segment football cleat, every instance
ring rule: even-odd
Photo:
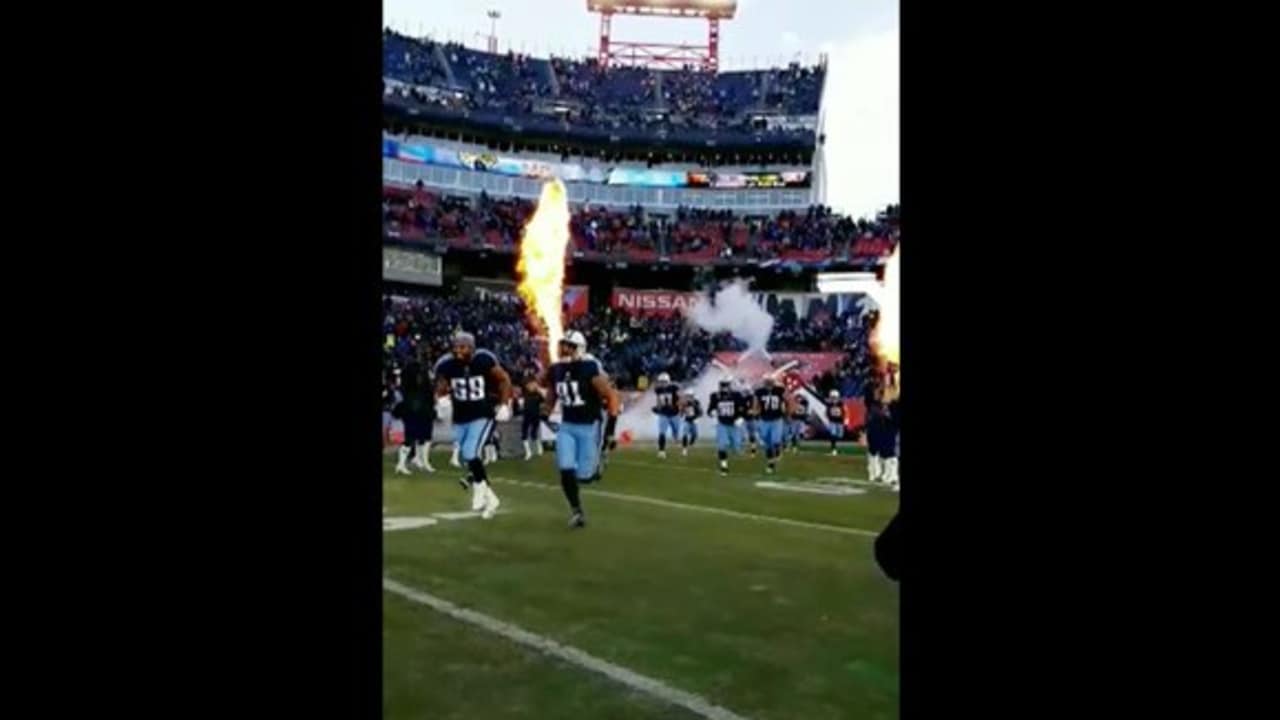
[[[658,457],[661,459],[666,459],[667,456],[665,451],[664,450],[660,450],[659,452],[658,450]]]
[[[481,517],[484,519],[490,519],[495,515],[500,504],[500,500],[486,484],[484,493],[485,501]]]
[[[488,502],[487,483],[472,483],[472,495],[471,511],[482,511]]]
[[[585,528],[585,518],[582,512],[576,511],[572,513],[569,523],[569,527],[572,529],[581,528]]]
[[[411,475],[411,471],[402,465],[397,465],[395,469],[395,474]]]

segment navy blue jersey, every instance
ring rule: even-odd
[[[494,418],[497,400],[497,387],[490,374],[495,367],[500,367],[497,358],[488,350],[476,349],[469,361],[465,362],[459,360],[450,353],[437,360],[434,370],[435,376],[448,382],[453,410],[452,417],[454,423],[466,423],[479,419]]]
[[[673,383],[669,383],[655,387],[655,411],[661,415],[674,417],[679,414],[679,387]]]
[[[737,419],[746,417],[749,400],[747,396],[741,393],[730,391],[726,393],[716,391],[711,394],[708,403],[708,412],[715,411],[718,420],[721,424],[732,425]]]
[[[550,374],[562,412],[562,418],[564,422],[576,424],[590,424],[601,420],[604,407],[604,400],[594,386],[592,380],[604,372],[600,362],[589,355],[573,360],[556,362],[551,366]]]
[[[809,409],[808,402],[803,396],[797,396],[795,399],[795,406],[792,411],[791,416],[793,420],[803,420],[807,418]]]
[[[687,420],[695,420],[702,416],[701,402],[694,398],[689,398],[686,402],[683,412],[684,418]]]
[[[842,402],[837,400],[827,405],[827,418],[830,422],[837,423],[843,423],[844,415],[844,410]]]
[[[778,386],[772,387],[762,387],[755,390],[755,398],[760,407],[760,419],[769,421],[782,419],[786,411],[785,393],[784,389]]]
[[[526,389],[522,396],[522,411],[523,417],[527,419],[537,418],[540,416],[544,397],[539,391],[530,391]]]

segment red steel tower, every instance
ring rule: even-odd
[[[737,0],[587,0],[588,12],[598,12],[601,16],[598,62],[603,66],[638,66],[659,69],[677,69],[686,64],[714,72],[718,71],[719,25],[721,19],[732,19],[736,11]],[[612,39],[610,34],[611,18],[615,14],[656,17],[706,19],[708,26],[707,45],[622,41]]]

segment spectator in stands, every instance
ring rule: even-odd
[[[759,135],[793,135],[802,140],[812,138],[812,132],[752,126],[749,110],[768,110],[795,115],[816,115],[825,71],[793,64],[786,69],[714,74],[695,67],[660,71],[629,67],[601,67],[594,58],[581,61],[552,57],[549,61],[514,53],[494,54],[469,49],[453,42],[440,46],[429,40],[412,39],[388,30],[383,35],[384,77],[413,87],[402,91],[403,97],[452,109],[488,110],[508,114],[555,113],[553,109],[539,107],[539,99],[554,97],[570,107],[562,120],[570,126],[654,131],[693,128],[708,130],[732,130]],[[465,95],[460,102],[452,93],[459,91]]]
[[[791,211],[749,221],[729,211],[677,207],[672,218],[637,207],[622,211],[596,206],[580,206],[573,211],[570,224],[574,250],[586,253],[643,252],[658,255],[694,255],[699,258],[788,259],[812,260],[827,257],[879,258],[891,254],[900,236],[899,220],[893,208],[878,214],[874,220],[854,220],[822,206],[811,207],[803,214]],[[533,202],[518,198],[496,199],[484,194],[472,202],[462,198],[442,198],[419,185],[413,191],[384,188],[383,218],[390,236],[406,239],[437,238],[465,244],[512,248],[518,242],[522,228],[534,211]]]

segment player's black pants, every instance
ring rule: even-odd
[[[522,418],[521,431],[521,440],[533,441],[535,442],[539,440],[539,433],[541,422],[541,416],[536,416],[530,417],[526,416]]]

